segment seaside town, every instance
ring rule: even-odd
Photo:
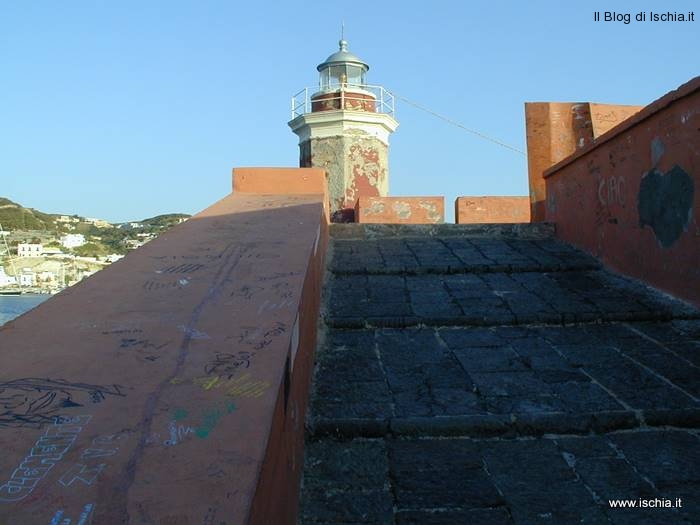
[[[13,295],[26,293],[41,294],[54,294],[76,283],[124,257],[127,252],[143,245],[171,227],[187,220],[189,216],[184,214],[163,215],[141,221],[114,224],[98,218],[81,217],[76,215],[51,215],[27,208],[6,199],[0,198],[0,295]]]

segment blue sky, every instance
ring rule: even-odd
[[[356,2],[118,1],[0,2],[0,194],[24,205],[53,213],[74,213],[116,221],[134,220],[169,212],[195,213],[229,193],[232,166],[297,166],[297,138],[288,128],[290,97],[303,87],[317,85],[316,65],[336,50],[342,20],[350,50],[370,64],[368,81],[525,151],[524,101],[577,101],[645,105],[699,74],[700,22],[594,22],[593,12],[686,12],[700,9],[696,2],[615,2],[508,1]],[[476,137],[399,101],[396,117],[401,125],[392,137],[390,153],[390,195],[445,195],[449,221],[455,197],[462,195],[523,195],[527,193],[527,158]]]

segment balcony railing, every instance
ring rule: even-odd
[[[381,86],[365,85],[361,87],[321,91],[317,88],[305,87],[291,98],[291,119],[314,111],[324,111],[336,109],[363,111],[382,113],[395,117],[395,100],[393,95]]]

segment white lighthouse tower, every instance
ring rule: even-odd
[[[358,57],[348,51],[348,41],[340,40],[339,49],[318,66],[319,84],[317,90],[305,88],[294,96],[292,102],[292,119],[288,124],[299,137],[300,157],[300,167],[319,167],[327,170],[331,215],[333,222],[349,222],[353,220],[355,203],[360,196],[388,196],[388,162],[389,136],[399,125],[394,118],[394,97],[380,86],[374,86],[366,84],[366,76],[369,66]]]

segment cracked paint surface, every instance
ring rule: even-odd
[[[388,146],[376,138],[355,129],[344,136],[313,138],[302,144],[300,163],[306,163],[307,166],[323,168],[328,172],[328,186],[330,202],[330,210],[335,222],[353,221],[355,203],[360,196],[386,196],[388,192]]]

